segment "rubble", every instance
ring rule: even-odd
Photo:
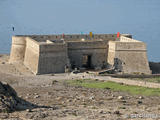
[[[1,112],[6,113],[11,112],[13,111],[27,108],[27,107],[32,105],[28,102],[27,102],[24,100],[18,97],[16,92],[9,84],[4,82],[0,82],[0,112],[3,113]]]

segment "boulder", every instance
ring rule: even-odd
[[[18,106],[21,102],[20,97],[19,99],[16,92],[9,84],[2,82],[4,83],[0,82],[0,112],[9,112],[14,111],[16,110]]]

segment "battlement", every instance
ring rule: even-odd
[[[74,41],[82,39],[91,40],[89,39],[95,39],[96,41],[96,39],[111,40],[116,40],[116,34],[93,34],[92,38],[91,38],[89,34],[75,34],[69,35],[71,34],[67,34],[61,35],[63,34],[59,34],[57,35],[15,35],[18,37],[30,37],[35,40],[39,42],[43,42],[47,40],[47,39],[50,40],[58,40],[63,39],[67,41]]]

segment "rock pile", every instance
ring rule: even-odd
[[[13,111],[17,109],[18,105],[20,102],[20,97],[19,99],[16,92],[9,84],[0,82],[0,112],[9,112]]]

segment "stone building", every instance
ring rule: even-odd
[[[75,34],[73,35],[17,35],[12,37],[12,44],[10,58],[9,62],[13,64],[19,62],[21,62],[35,74],[61,73],[67,72],[65,71],[77,68],[80,69],[91,69],[95,70],[108,69],[114,69],[122,73],[130,73],[128,74],[137,73],[151,74],[150,70],[147,57],[147,53],[146,44],[140,41],[132,39],[132,36],[127,34],[121,34],[119,38],[117,38],[117,34],[95,34],[91,36],[87,34],[81,35]]]

